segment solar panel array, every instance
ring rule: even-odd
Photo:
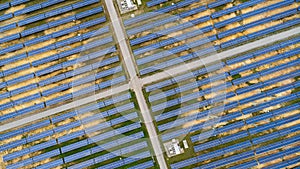
[[[296,36],[281,42],[244,53],[233,58],[198,69],[190,73],[183,74],[170,79],[163,80],[145,87],[145,91],[149,94],[148,101],[162,142],[167,142],[174,138],[187,139],[191,147],[178,158],[170,158],[171,168],[216,168],[220,167],[231,168],[249,168],[259,166],[271,168],[279,166],[283,167],[292,166],[299,162],[299,145],[295,143],[299,138],[300,98],[299,87],[300,64],[299,53],[300,37]]]
[[[146,3],[148,7],[143,14],[123,20],[127,31],[139,71],[140,75],[144,75],[151,74],[159,70],[164,69],[189,61],[204,57],[217,51],[225,50],[243,43],[263,37],[268,34],[294,27],[299,24],[299,7],[296,1],[292,0],[280,1],[276,1],[256,0],[243,2],[229,0],[217,1],[206,4],[199,0],[183,0],[179,2],[169,1],[170,2],[161,1],[150,1]],[[154,5],[160,2],[162,3],[161,7]]]
[[[2,36],[0,38],[0,96],[1,100],[0,105],[0,123],[17,117],[49,108],[51,106],[59,104],[84,95],[92,94],[108,87],[123,83],[127,80],[126,79],[116,46],[110,30],[110,26],[106,25],[107,19],[103,11],[102,3],[98,0],[78,1],[53,0],[40,2],[18,1],[19,3],[8,2],[7,8],[2,8],[6,13],[6,10],[12,14],[12,18],[3,18],[1,22],[0,31]],[[7,25],[15,24],[17,26],[6,29]],[[14,10],[13,6],[19,5],[18,10]]]
[[[129,92],[124,92],[115,96],[87,105],[60,113],[41,120],[32,122],[32,124],[8,131],[1,134],[1,150],[4,163],[7,169],[12,169],[28,167],[31,168],[52,168],[60,166],[66,168],[80,168],[93,167],[108,168],[129,167],[136,168],[142,166],[154,167],[155,165],[151,156],[149,147],[151,147],[146,138],[146,132],[140,120],[140,115],[136,111],[132,96]]]
[[[162,143],[178,138],[187,140],[189,146],[184,154],[166,159],[171,169],[186,168],[200,169],[205,168],[294,168],[299,166],[299,122],[300,116],[299,69],[300,35],[283,41],[240,54],[232,58],[196,69],[191,72],[145,86],[146,98]],[[125,73],[111,28],[108,24],[107,12],[100,0],[46,0],[40,1],[13,0],[0,2],[0,123],[5,123],[25,115],[37,113],[82,97],[89,96],[109,87],[127,83]],[[124,23],[134,57],[141,76],[152,74],[159,69],[167,68],[221,51],[258,39],[271,34],[299,26],[299,0],[270,1],[264,0],[241,1],[223,0],[212,1],[207,4],[199,0],[150,0],[145,3],[145,8],[137,11],[135,17],[125,16]],[[152,148],[133,93],[128,91],[50,116],[10,130],[0,133],[0,161],[7,169],[24,168],[66,168],[70,169],[87,168],[127,168],[131,169],[150,168],[157,168],[156,159],[151,156]]]

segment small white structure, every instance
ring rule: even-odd
[[[172,141],[164,143],[164,145],[166,152],[169,158],[170,157],[175,156],[180,154],[184,153],[184,152],[183,148],[180,147],[178,139],[172,139]]]
[[[185,149],[189,148],[188,144],[186,140],[183,140],[183,144]]]
[[[125,2],[125,6],[129,9],[133,9],[132,8],[136,7],[134,3],[133,5],[133,2],[130,0],[126,0],[122,2]]]
[[[121,14],[123,14],[137,9],[137,5],[134,4],[132,0],[118,0],[118,5],[121,12]]]
[[[142,4],[141,0],[137,0],[137,2],[138,6],[142,5]]]

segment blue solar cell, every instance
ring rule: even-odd
[[[273,9],[279,8],[290,5],[293,3],[293,0],[285,0],[287,1],[278,2],[280,3],[273,4],[267,7],[269,11],[270,10],[275,10]]]
[[[8,2],[0,4],[0,10],[6,9],[10,7],[10,3]]]
[[[47,46],[34,50],[32,50],[26,53],[28,53],[28,56],[31,56],[39,54],[44,52],[48,52],[47,51],[56,49],[55,44],[52,44]]]
[[[88,32],[88,33],[82,35],[83,39],[85,39],[96,36],[107,33],[108,31],[109,33],[109,29],[110,30],[108,26],[101,28],[97,30]]]
[[[169,118],[173,117],[177,115],[182,114],[189,111],[196,109],[198,109],[200,107],[199,103],[195,104],[194,104],[182,107],[178,109],[173,110],[162,114],[160,115],[155,116],[155,120],[158,121],[159,121]]]
[[[26,154],[29,153],[29,149],[25,148],[26,149],[23,149],[19,151],[8,154],[4,156],[3,155],[3,160],[6,161],[7,161],[17,158]]]
[[[77,110],[76,109],[76,113],[81,114],[95,110],[97,110],[101,107],[97,104],[91,104],[93,105],[86,106]]]
[[[67,5],[69,6],[64,6],[59,8],[55,10],[50,11],[45,13],[45,18],[53,17],[54,16],[67,12],[71,11],[73,9],[72,6],[73,5]]]
[[[29,136],[27,138],[27,142],[29,143],[40,139],[44,138],[48,136],[50,136],[54,134],[53,130],[48,130],[43,132],[42,132],[35,135]]]
[[[239,10],[238,6],[234,6],[220,11],[215,12],[210,16],[214,19],[220,17],[224,15],[232,13],[238,10]]]
[[[124,21],[124,25],[127,26],[128,26],[135,23],[142,21],[146,19],[151,19],[149,18],[154,17],[160,14],[156,12],[148,12],[150,13],[146,13],[133,18],[128,19]]]
[[[100,17],[102,18],[98,18],[87,22],[85,22],[79,25],[80,29],[88,28],[89,27],[93,26],[97,24],[100,24],[106,21],[106,18],[104,17]]]
[[[242,17],[238,16],[236,16],[236,17],[221,21],[214,24],[214,27],[219,28],[223,27],[232,23],[241,21],[244,19]]]
[[[32,124],[34,125],[27,126],[24,128],[24,132],[28,132],[33,130],[37,130],[36,129],[44,127],[50,124],[50,121],[49,120],[45,120],[43,121],[38,123]]]
[[[266,92],[267,95],[270,96],[280,93],[287,90],[293,89],[295,87],[291,84],[290,84],[280,87],[275,88],[267,91]]]
[[[101,89],[114,85],[118,84],[125,81],[126,79],[126,77],[125,76],[121,76],[116,78],[115,78],[111,80],[103,82],[99,84],[99,88]]]
[[[270,106],[269,102],[267,102],[254,106],[244,109],[241,111],[245,114],[248,114],[261,111],[262,110],[265,108],[270,107]]]
[[[176,9],[177,8],[176,5],[169,5],[171,6],[167,6],[163,8],[161,8],[155,11],[156,12],[162,13],[166,13]]]
[[[7,93],[1,93],[0,95],[0,99],[3,99],[11,97],[11,96],[10,92],[5,92]],[[3,84],[4,84],[4,83],[3,82]],[[1,86],[1,83],[0,85]],[[5,86],[4,85],[4,87],[5,87]],[[0,87],[0,88],[1,88],[2,87]]]
[[[14,6],[19,5],[30,1],[28,0],[12,0],[10,3],[11,6]]]
[[[86,134],[85,133],[83,130],[79,130],[81,131],[74,132],[70,134],[65,135],[58,138],[58,143],[62,143],[75,138],[80,137]]]
[[[15,105],[19,105],[33,100],[37,99],[41,97],[41,94],[39,93],[35,93],[37,94],[33,94],[25,97],[26,98],[21,98],[17,100],[14,101]]]
[[[225,153],[229,153],[234,151],[243,149],[251,146],[251,142],[247,140],[248,141],[246,141],[236,144],[223,148],[223,149]]]
[[[11,108],[16,105],[13,103],[15,102],[10,102],[6,103],[0,105],[0,110],[4,110],[10,108]]]
[[[68,100],[72,98],[72,94],[65,94],[65,95],[55,98],[46,102],[46,106],[48,106],[59,103],[60,102],[62,102]]]
[[[63,153],[64,153],[80,148],[85,146],[89,144],[87,140],[88,139],[84,139],[84,140],[79,141],[72,144],[67,145],[63,147],[61,147],[62,154]]]
[[[48,147],[49,147],[53,146],[57,144],[56,142],[57,141],[53,139],[51,140],[50,140],[46,142],[42,143],[29,147],[31,153],[34,152],[44,149]]]
[[[198,145],[194,146],[194,151],[197,152],[207,149],[212,148],[212,147],[220,145],[221,143],[219,139],[215,139],[217,140],[213,140],[208,142],[202,143]]]
[[[24,53],[22,54],[5,59],[1,60],[0,61],[0,66],[6,65],[7,64],[12,63],[16,61],[21,60],[27,57],[26,53]]]
[[[259,73],[256,73],[246,76],[236,79],[232,80],[232,81],[234,85],[238,85],[254,79],[256,79],[260,77]]]
[[[111,159],[118,156],[115,155],[118,153],[115,153],[116,151],[112,152],[110,152],[106,154],[99,156],[94,159],[95,161],[95,163],[100,163],[107,160]]]
[[[145,141],[139,143],[132,145],[131,145],[127,147],[125,147],[120,149],[121,153],[121,155],[124,155],[132,152],[135,151],[139,150],[148,146],[147,142]]]
[[[62,80],[66,78],[65,74],[60,74],[52,77],[39,82],[40,87],[41,86],[44,86],[58,81]]]
[[[100,61],[100,62],[93,63],[92,65],[93,69],[94,69],[108,65],[119,61],[119,57],[117,56],[114,57]],[[122,67],[118,67],[118,69],[109,69],[113,71],[119,71],[117,70],[121,68]]]
[[[36,66],[50,62],[58,59],[59,56],[56,54],[54,55],[52,55],[48,57],[46,57],[42,59],[34,61],[32,63],[33,66]]]
[[[51,35],[45,35],[43,36],[34,38],[25,42],[24,43],[25,46],[31,46],[40,42],[43,42],[51,39]]]
[[[72,4],[73,9],[74,8],[75,9],[87,6],[88,5],[89,5],[99,2],[99,0],[88,0],[86,1],[79,2]]]
[[[127,168],[129,169],[137,169],[146,168],[150,168],[154,166],[153,161],[146,161],[148,162],[141,163],[137,165]]]
[[[113,119],[110,121],[111,125],[115,125],[126,121],[131,120],[138,117],[137,113],[130,113],[132,114],[125,115],[118,118]]]
[[[222,143],[225,143],[237,140],[238,139],[243,138],[248,136],[248,133],[245,131],[240,131],[242,132],[238,132],[238,133],[227,136],[221,138]]]
[[[233,0],[221,0],[208,4],[208,8],[215,8],[222,5],[226,4],[232,1]]]
[[[52,120],[52,123],[56,123],[64,120],[68,118],[76,116],[77,114],[73,111],[74,112],[69,112],[58,116],[54,117],[50,120]]]
[[[265,93],[260,93],[258,94],[257,94],[247,98],[239,100],[240,105],[241,104],[245,104],[255,100],[258,100],[267,96],[266,95]]]
[[[8,165],[7,164],[6,169],[11,169],[20,168],[24,167],[33,163],[33,162],[32,158],[29,158],[24,160],[11,164],[12,165]]]
[[[18,33],[14,34],[11,35],[7,36],[6,36],[0,39],[0,43],[3,43],[15,40],[20,38],[20,34]]]
[[[33,111],[41,109],[45,107],[43,103],[38,103],[40,104],[36,104],[32,106],[25,108],[22,109],[17,111],[16,116],[19,116]]]
[[[62,84],[62,85],[49,89],[42,92],[43,97],[44,96],[47,96],[52,94],[57,93],[70,88],[68,84]]]
[[[56,167],[64,164],[64,161],[61,159],[57,159],[59,160],[52,161],[45,164],[40,165],[35,168],[37,169],[44,169],[55,168]]]
[[[89,159],[91,160],[84,161],[74,165],[68,167],[68,169],[75,169],[82,168],[86,168],[90,166],[95,164],[94,161],[94,159]]]
[[[5,133],[0,135],[1,136],[0,139],[1,141],[15,136],[21,134],[25,133],[24,132],[23,129],[18,129],[16,130],[15,130],[8,132]]]
[[[58,48],[70,45],[70,44],[78,42],[82,40],[82,36],[75,36],[61,41],[59,41],[55,43],[55,47]]]
[[[37,21],[42,20],[46,18],[45,15],[46,14],[38,14],[40,15],[36,15],[25,19],[20,21],[16,24],[18,24],[18,26],[23,26],[28,24],[33,23]]]
[[[26,144],[26,139],[22,139],[20,140],[14,141],[7,144],[5,144],[0,147],[0,151],[2,151],[14,148],[20,146],[24,144]]]
[[[12,79],[7,81],[7,85],[11,85],[21,82],[23,82],[30,79],[34,78],[34,74],[32,73],[27,75],[26,75],[18,77],[19,78]]]
[[[250,168],[256,166],[257,164],[258,166],[257,161],[254,160],[241,164],[231,167],[230,169],[239,169]]]
[[[78,31],[80,29],[79,26],[74,26],[63,30],[52,33],[52,38],[56,38],[70,33]]]
[[[156,0],[154,1],[149,1],[146,3],[147,7],[150,7],[158,5],[162,3],[167,2],[167,0]]]
[[[13,23],[0,27],[0,32],[4,32],[15,28],[17,27],[17,24],[16,23]]]
[[[199,161],[202,161],[217,157],[222,155],[226,153],[221,149],[221,150],[214,151],[206,154],[201,155],[197,157]]]
[[[3,88],[7,86],[7,83],[5,82],[1,82],[0,84],[0,88]]]
[[[59,155],[60,153],[59,149],[56,149],[51,151],[38,155],[33,157],[33,162],[38,162],[43,160],[49,158]]]
[[[30,6],[19,10],[14,12],[14,15],[17,16],[25,14],[31,12],[41,9],[41,5],[40,4],[36,4],[31,6]]]
[[[249,40],[247,36],[242,36],[240,37],[239,37],[233,40],[230,40],[221,44],[221,48],[226,48],[234,45],[241,44],[241,43],[246,41]]]
[[[236,27],[222,32],[217,35],[219,39],[232,35],[237,33],[240,32],[245,31],[243,30],[247,29],[243,24],[242,26]]]
[[[184,135],[185,135],[190,132],[189,128],[185,128],[185,129],[176,130],[176,131],[164,134],[161,136],[161,139],[164,141],[170,140],[176,137],[178,137]]]
[[[42,2],[41,4],[42,8],[43,8],[57,4],[66,1],[64,0],[49,0],[45,2]]]
[[[294,38],[290,40],[282,42],[279,44],[281,49],[282,48],[295,44],[296,44],[300,42],[300,37],[295,37],[297,38]]]
[[[13,14],[12,13],[8,13],[8,14],[1,15],[0,17],[0,21],[4,21],[9,19],[13,17]],[[1,9],[1,5],[0,7]]]
[[[291,9],[282,13],[281,13],[271,16],[273,20],[276,20],[281,19],[287,17],[291,15],[293,15],[297,13],[297,8],[293,8],[295,9]]]
[[[103,8],[102,7],[98,7],[96,8],[95,8],[91,10],[85,11],[75,15],[75,16],[77,19],[81,19],[85,17],[99,13],[103,11]]]
[[[54,65],[41,70],[36,72],[35,74],[38,76],[41,76],[46,74],[51,73],[55,71],[63,68],[62,65],[63,64],[56,64],[58,65]]]
[[[72,92],[72,94],[73,98],[81,96],[89,93],[93,93],[98,90],[99,90],[99,86],[97,85],[91,85],[93,86],[86,87],[81,89],[77,91]]]
[[[275,31],[281,30],[282,29],[287,28],[289,27],[297,24],[300,23],[300,19],[296,18],[297,19],[291,20],[282,24],[277,25],[270,27],[266,29],[264,29],[260,31],[250,34],[248,34],[248,37],[252,39],[257,37],[271,33]]]
[[[182,117],[184,118],[179,118],[173,121],[159,125],[158,127],[159,131],[161,131],[173,128],[184,124],[190,122],[188,121],[196,120],[197,116],[196,118],[196,115],[191,115],[193,116]],[[203,114],[202,112],[201,114]]]
[[[234,129],[243,127],[245,125],[243,121],[238,121],[240,122],[237,122],[227,125],[220,127],[217,129],[218,133],[223,133]]]
[[[115,168],[113,167],[117,168],[123,166],[124,164],[123,160],[118,160],[120,161],[116,161],[102,166],[98,168],[99,169],[100,168],[102,169],[106,169]]]
[[[70,17],[66,17],[58,20],[52,21],[48,23],[49,27],[50,28],[58,26],[66,23],[71,22],[76,20],[76,17],[74,16],[68,16]],[[52,35],[56,35],[57,32],[54,32]],[[65,30],[58,31],[58,32],[62,32],[66,30],[64,29]]]
[[[279,136],[281,135],[277,132],[274,132],[272,133],[258,137],[252,139],[253,144],[260,144],[260,143],[268,141],[273,139],[281,137]]]
[[[61,132],[67,130],[80,126],[82,124],[78,121],[76,121],[63,125],[59,126],[55,128],[54,129],[55,133]]]
[[[23,70],[28,69],[30,68],[30,64],[28,63],[26,64],[25,64],[15,67],[14,68],[3,71],[4,76],[7,76],[11,74],[19,72]]]
[[[185,160],[182,160],[182,161],[171,164],[171,168],[173,169],[182,168],[186,166],[194,164],[199,162],[199,159],[197,157],[193,157]]]

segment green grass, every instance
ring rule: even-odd
[[[297,99],[290,101],[284,104],[287,106],[295,104],[300,103],[300,98],[297,98]]]
[[[300,91],[300,87],[298,87],[294,89],[293,88],[292,93],[296,93]]]
[[[233,80],[240,78],[241,78],[241,75],[240,74],[236,74],[232,76]]]
[[[242,3],[250,1],[248,0],[237,0]]]
[[[226,4],[219,6],[213,9],[215,9],[215,13],[216,12],[223,10],[226,6]]]

